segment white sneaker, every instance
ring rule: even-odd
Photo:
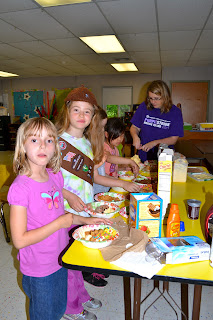
[[[63,318],[61,319],[72,320],[97,320],[97,319],[96,315],[86,310],[83,310],[81,313],[77,314],[64,314]]]
[[[83,307],[91,309],[95,309],[95,310],[99,309],[102,305],[101,301],[97,299],[91,297],[90,300],[86,301],[88,302],[82,303]]]

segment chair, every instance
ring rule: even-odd
[[[7,242],[10,242],[10,238],[8,232],[6,223],[5,219],[4,210],[4,205],[8,203],[7,200],[7,191],[0,191],[0,199],[1,204],[0,209],[0,221],[3,227],[5,233],[5,237]],[[0,166],[0,190],[5,184],[10,175],[10,174],[7,169],[6,165],[2,164]]]

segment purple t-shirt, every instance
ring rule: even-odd
[[[50,179],[46,182],[37,182],[24,175],[20,175],[15,179],[10,188],[8,194],[8,201],[10,205],[22,206],[27,208],[27,230],[32,230],[43,226],[51,222],[60,216],[64,214],[64,206],[62,193],[63,183],[63,177],[61,172],[55,173],[57,174],[52,173],[50,169],[46,169]],[[36,277],[42,277],[50,275],[60,269],[61,267],[58,263],[58,256],[68,243],[69,239],[67,229],[62,228],[38,243],[20,249],[17,257],[20,262],[20,270],[24,275]]]
[[[131,121],[132,124],[141,129],[140,134],[141,144],[143,145],[151,141],[161,139],[167,138],[173,136],[177,136],[181,137],[184,135],[183,126],[183,120],[181,110],[174,105],[173,104],[169,112],[165,113],[161,113],[161,109],[155,108],[148,110],[144,101],[139,106],[132,118]],[[157,159],[157,155],[158,147],[153,147],[149,152],[145,152],[139,149],[139,155],[142,161],[148,160],[152,160]]]

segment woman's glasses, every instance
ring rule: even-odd
[[[155,98],[148,97],[147,99],[150,101],[157,101],[161,100],[161,97],[153,97]]]

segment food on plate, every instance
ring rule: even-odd
[[[117,197],[113,197],[109,195],[100,195],[99,197],[98,195],[98,200],[107,201],[116,202],[121,200]]]
[[[85,240],[93,242],[97,242],[109,240],[114,240],[116,235],[117,235],[117,231],[109,226],[110,227],[106,227],[103,229],[97,229],[86,231],[84,232],[84,236],[80,238],[82,239],[80,240]]]
[[[115,208],[112,208],[107,205],[101,205],[97,207],[94,211],[94,212],[99,213],[105,214],[107,213],[111,213],[115,211]]]

